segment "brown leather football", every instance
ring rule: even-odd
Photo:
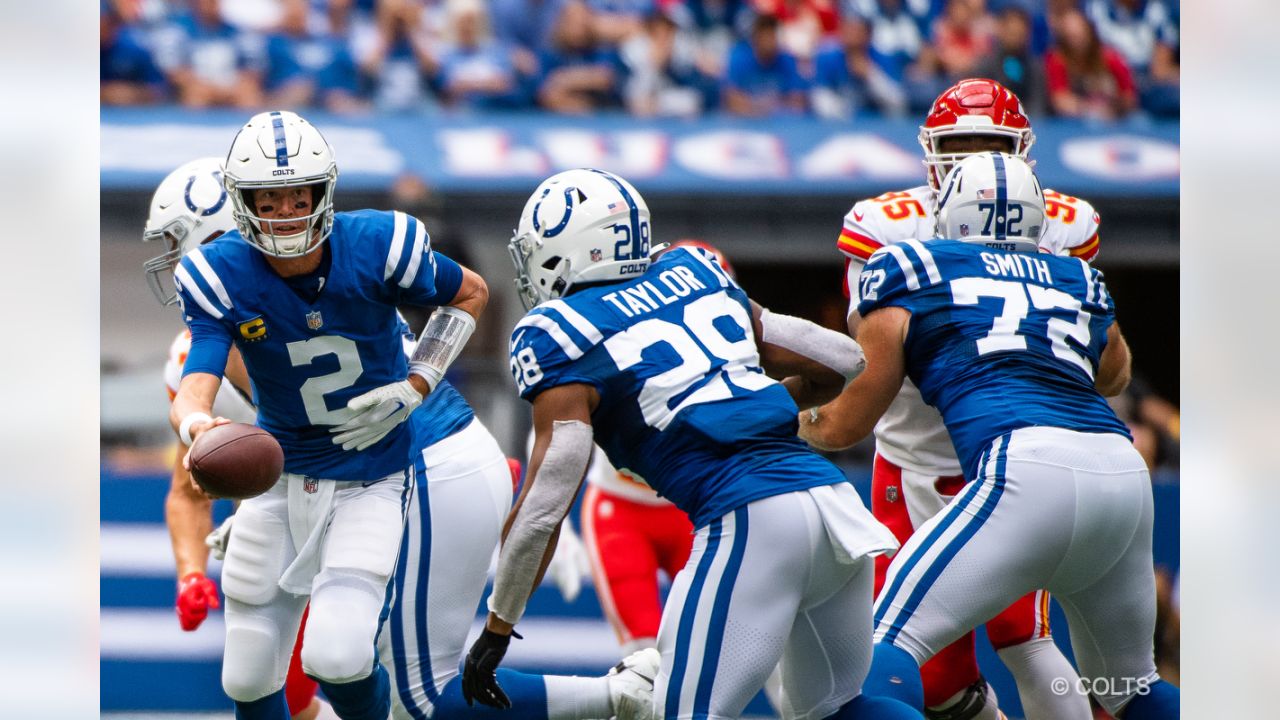
[[[257,426],[241,423],[232,423],[211,428],[198,436],[190,451],[190,471],[197,484],[208,494],[214,497],[241,500],[257,496],[267,491],[276,483],[283,470],[283,452],[275,438]]]

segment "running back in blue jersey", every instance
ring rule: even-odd
[[[635,473],[688,514],[697,528],[750,501],[778,494],[845,481],[844,474],[797,439],[797,407],[784,387],[763,374],[755,344],[748,297],[707,254],[699,249],[678,248],[663,255],[637,279],[588,289],[537,306],[516,326],[511,339],[511,369],[522,397],[530,401],[546,389],[575,382],[593,385],[601,399],[592,419],[596,440],[616,467]]]
[[[972,477],[980,452],[997,436],[1027,426],[1051,426],[1086,432],[1129,434],[1094,386],[1094,377],[1115,313],[1100,272],[1078,258],[1011,252],[950,240],[923,242],[912,240],[882,248],[871,257],[859,277],[859,313],[864,316],[878,308],[897,305],[912,312],[905,348],[907,373],[927,402],[941,413],[967,477]]]
[[[461,285],[462,271],[452,260],[432,252],[423,224],[400,212],[361,211],[336,214],[332,233],[326,244],[331,262],[324,283],[312,297],[303,298],[270,268],[262,254],[234,231],[186,255],[175,274],[184,317],[192,333],[192,347],[183,373],[204,372],[220,375],[232,341],[238,346],[249,372],[260,425],[279,441],[285,453],[285,471],[323,479],[360,480],[379,478],[406,468],[435,417],[425,402],[412,417],[365,451],[346,451],[332,443],[330,428],[348,419],[347,401],[360,394],[407,377],[403,322],[395,311],[398,304],[437,305],[449,303]],[[448,406],[438,423],[455,424],[466,405],[447,391],[440,399]]]

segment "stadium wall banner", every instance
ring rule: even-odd
[[[402,173],[413,173],[441,192],[527,192],[548,174],[578,166],[614,170],[651,193],[762,195],[866,195],[923,181],[917,125],[909,120],[871,119],[835,122],[806,118],[752,120],[715,116],[694,120],[643,120],[611,115],[579,119],[538,113],[513,115],[449,114],[338,116],[315,112],[306,115],[323,132],[337,153],[343,187],[377,192]],[[1112,125],[1045,119],[1034,125],[1037,139],[1031,153],[1043,183],[1065,193],[1127,197],[1177,197],[1179,190],[1179,124],[1138,121]],[[194,113],[177,109],[103,108],[101,115],[101,184],[104,191],[149,191],[174,167],[196,157],[224,154],[245,116],[232,110]]]

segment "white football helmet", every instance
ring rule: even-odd
[[[330,234],[333,222],[333,194],[338,174],[334,152],[317,129],[297,114],[287,111],[273,111],[256,115],[245,124],[235,138],[225,163],[225,186],[230,195],[236,224],[242,236],[266,254],[278,257],[291,257],[304,255],[320,247]],[[300,185],[313,186],[312,213],[296,220],[306,222],[305,230],[289,235],[278,235],[270,230],[270,221],[256,215],[251,198],[251,191],[267,188],[295,187]]]
[[[236,227],[223,183],[223,163],[220,158],[209,157],[191,161],[175,169],[160,183],[152,197],[149,214],[143,232],[143,242],[162,240],[165,244],[165,252],[145,262],[144,271],[152,292],[163,305],[174,304],[177,299],[172,273],[184,254]]]
[[[516,271],[517,292],[527,310],[543,302],[564,296],[576,285],[615,282],[643,274],[648,268],[650,252],[650,214],[645,201],[627,181],[611,173],[593,169],[575,169],[559,173],[543,181],[529,198],[523,210],[518,228],[508,246]]]
[[[1020,158],[1004,153],[985,152],[971,155],[957,163],[946,176],[941,187],[937,212],[937,235],[942,238],[955,239],[1007,250],[1037,252],[1045,221],[1044,196],[1037,178],[1029,164]]]

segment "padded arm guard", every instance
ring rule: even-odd
[[[763,308],[760,317],[763,342],[787,349],[821,364],[844,376],[847,382],[852,381],[865,369],[866,361],[861,347],[855,340],[843,334],[822,327],[809,321],[792,316],[776,314]]]
[[[421,338],[416,346],[410,359],[409,372],[421,376],[432,390],[438,385],[451,363],[456,359],[474,331],[476,323],[474,318],[464,310],[443,305],[435,310],[424,327]]]
[[[591,456],[593,438],[591,426],[579,421],[554,421],[550,444],[500,552],[493,589],[488,602],[489,609],[501,619],[514,625],[521,619],[552,535],[571,506]]]

